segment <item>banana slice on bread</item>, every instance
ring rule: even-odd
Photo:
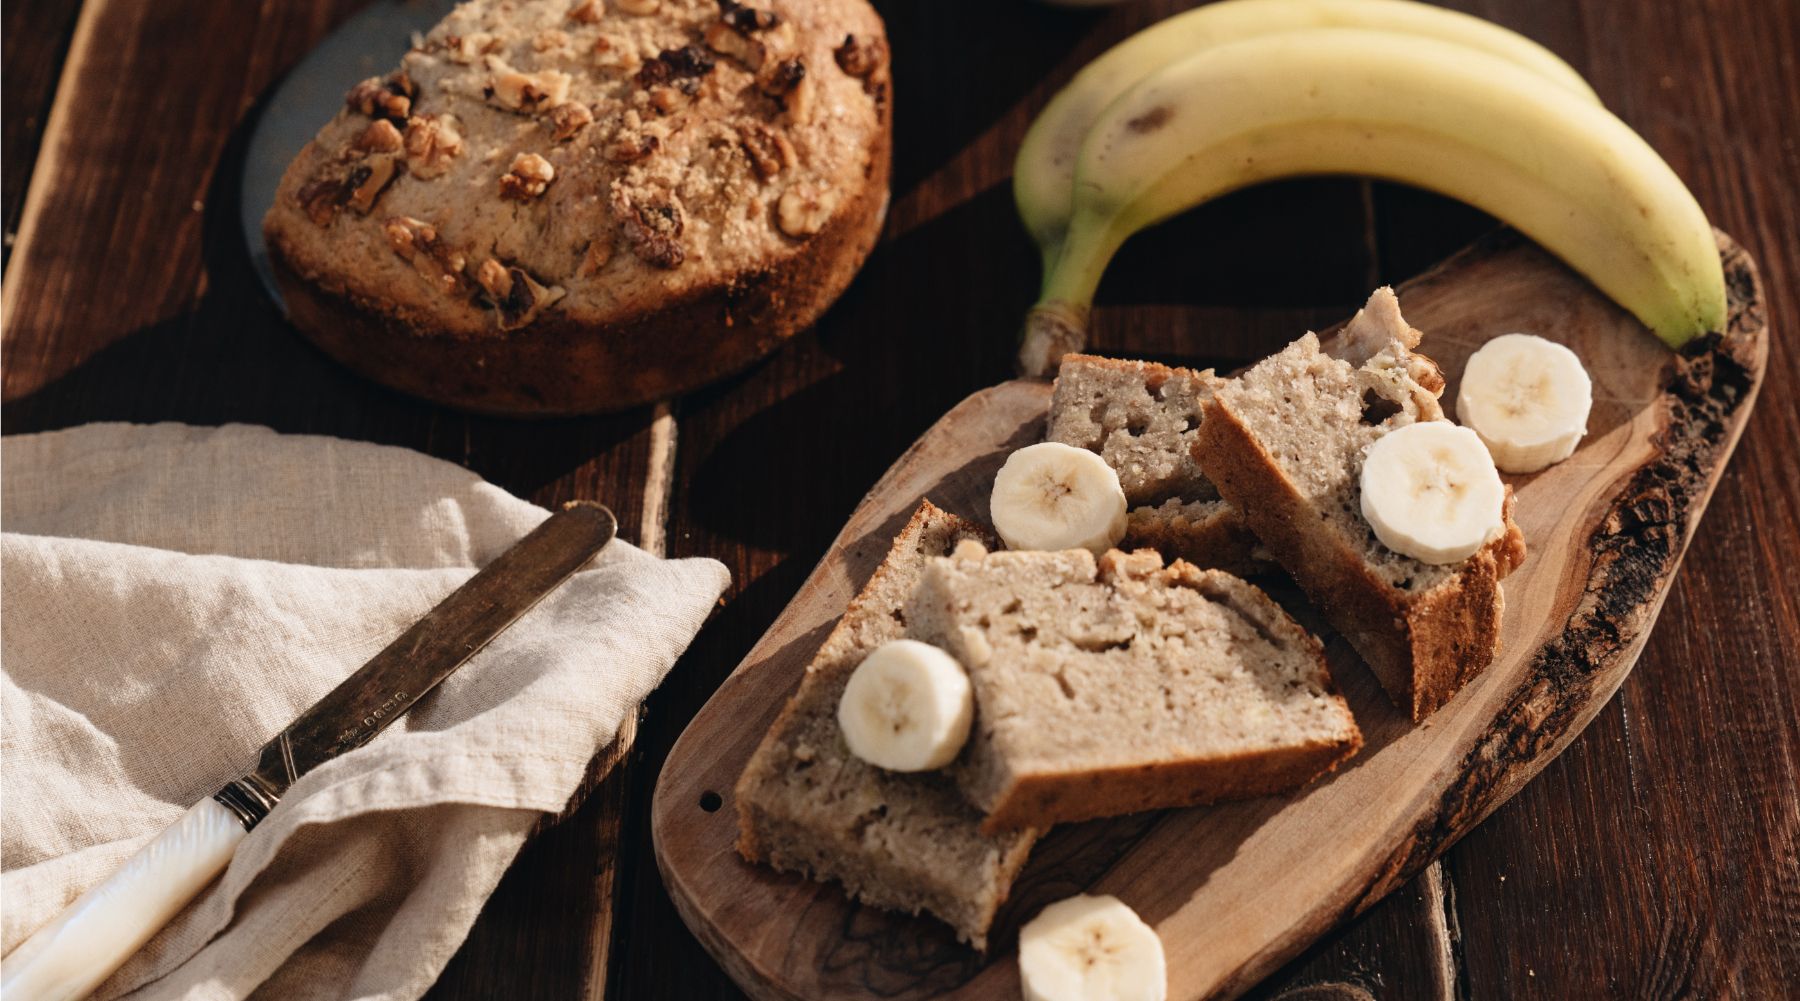
[[[944,650],[917,640],[901,639],[888,642],[872,651],[852,673],[838,705],[839,726],[851,752],[871,764],[892,771],[911,772],[940,768],[952,761],[967,739],[974,712],[973,688],[961,665]]]
[[[1485,446],[1474,432],[1446,421],[1424,421],[1402,427],[1381,437],[1369,448],[1360,478],[1361,511],[1384,546],[1430,564],[1454,564],[1471,556],[1504,530],[1505,487]]]

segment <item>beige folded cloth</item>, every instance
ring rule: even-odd
[[[548,515],[456,466],[401,449],[243,427],[105,424],[0,440],[3,535],[0,689],[0,947],[10,950],[194,803],[252,766],[258,747],[470,575]],[[709,559],[662,560],[619,540],[372,743],[307,773],[243,843],[226,874],[99,990],[97,998],[418,998],[444,968],[539,814],[563,809],[593,758],[689,643],[728,583],[725,567]]]

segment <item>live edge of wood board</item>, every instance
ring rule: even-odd
[[[1009,451],[1041,438],[1048,385],[1016,380],[973,394],[937,422],[872,489],[787,608],[682,734],[659,776],[652,817],[656,856],[665,884],[689,928],[746,992],[763,999],[1017,998],[1019,991],[1011,947],[1018,925],[1050,901],[1082,891],[1116,894],[1156,927],[1166,947],[1171,999],[1229,998],[1241,993],[1338,923],[1364,910],[1419,871],[1525,784],[1584,728],[1626,678],[1649,634],[1681,558],[1754,403],[1767,360],[1768,332],[1755,264],[1732,239],[1718,233],[1731,305],[1726,329],[1672,353],[1593,287],[1522,237],[1503,230],[1399,288],[1403,310],[1447,375],[1446,402],[1454,399],[1467,355],[1492,336],[1521,329],[1564,342],[1576,351],[1595,380],[1589,433],[1573,457],[1538,474],[1510,477],[1531,556],[1506,582],[1502,650],[1491,668],[1422,726],[1413,726],[1389,703],[1343,640],[1324,632],[1331,664],[1365,734],[1366,748],[1335,774],[1291,796],[1061,827],[1040,843],[1000,917],[991,954],[978,956],[932,919],[889,914],[849,902],[837,888],[747,864],[735,853],[734,781],[823,638],[922,497],[956,513],[985,519],[992,475]]]

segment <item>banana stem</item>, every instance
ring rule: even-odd
[[[1064,237],[1059,250],[1054,252],[1054,264],[1048,262],[1040,298],[1029,312],[1024,325],[1018,363],[1020,373],[1026,377],[1041,378],[1051,376],[1064,354],[1080,351],[1086,345],[1092,302],[1106,267],[1123,240],[1109,220],[1078,216]],[[1053,251],[1047,246],[1044,257],[1049,262]]]

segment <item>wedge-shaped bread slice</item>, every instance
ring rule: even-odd
[[[1097,452],[1117,473],[1128,502],[1128,528],[1122,544],[1126,549],[1153,547],[1170,559],[1180,558],[1201,567],[1215,567],[1239,573],[1253,572],[1256,540],[1239,513],[1223,500],[1191,455],[1206,401],[1224,381],[1210,369],[1199,371],[1147,362],[1074,354],[1063,356],[1054,387],[1046,439]]]
[[[1366,661],[1396,704],[1418,721],[1440,707],[1491,661],[1498,647],[1503,601],[1500,581],[1525,558],[1524,540],[1511,516],[1513,497],[1508,491],[1500,534],[1470,558],[1453,565],[1431,565],[1385,548],[1361,513],[1360,479],[1363,456],[1379,437],[1411,423],[1444,419],[1438,399],[1444,384],[1435,362],[1413,351],[1422,335],[1404,322],[1392,289],[1382,288],[1328,347],[1310,333],[1220,388],[1208,402],[1192,455],[1224,497],[1243,511],[1250,527]]]
[[[1362,739],[1348,707],[1335,690],[1319,644],[1259,590],[1234,576],[1178,561],[1166,567],[1154,551],[1110,552],[1098,561],[1087,551],[989,553],[977,542],[964,542],[952,557],[932,560],[907,611],[911,635],[950,650],[968,669],[978,704],[973,732],[953,771],[969,800],[987,813],[984,830],[1003,830],[1276,793],[1299,787],[1355,753]]]
[[[809,665],[799,687],[747,765],[735,791],[740,821],[739,852],[747,859],[822,881],[837,880],[851,896],[878,907],[913,913],[927,911],[951,925],[962,940],[985,950],[987,931],[1038,835],[1029,830],[987,835],[979,830],[982,818],[945,772],[899,773],[885,771],[856,758],[847,748],[837,721],[837,705],[851,674],[869,650],[904,635],[902,608],[928,560],[949,553],[959,540],[987,538],[980,529],[925,502],[894,542],[888,556],[854,600]]]

